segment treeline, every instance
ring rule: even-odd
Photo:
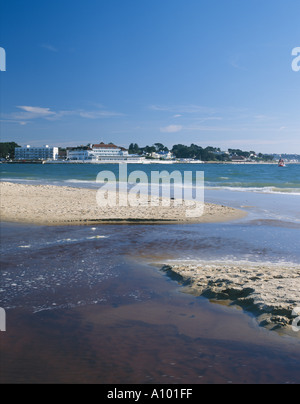
[[[131,143],[129,147],[129,154],[135,154],[142,155],[147,157],[151,157],[152,153],[158,153],[171,152],[176,159],[193,159],[205,161],[232,161],[232,158],[236,157],[240,158],[249,159],[257,161],[261,160],[266,161],[272,161],[275,156],[260,153],[256,155],[255,151],[244,151],[240,149],[229,149],[226,153],[219,148],[211,147],[211,146],[204,148],[195,144],[188,146],[181,144],[176,144],[170,149],[159,142],[151,146],[139,147],[137,143]]]
[[[155,143],[155,144],[151,146],[139,147],[137,143],[131,143],[128,150],[129,150],[129,154],[147,155],[148,154],[163,152],[169,152],[169,150],[167,147],[160,143]]]
[[[197,145],[193,144],[189,146],[184,145],[180,144],[175,145],[170,149],[161,143],[156,143],[151,146],[139,147],[137,143],[131,143],[129,147],[129,154],[136,154],[150,157],[152,153],[158,153],[171,152],[175,158],[182,159],[195,159],[205,161],[219,160],[220,161],[228,161],[229,159],[228,154],[223,154],[219,148],[209,147],[203,148]]]
[[[15,147],[20,147],[17,143],[13,142],[0,142],[0,158],[3,159],[7,160],[14,159],[15,153]]]
[[[171,151],[173,155],[177,158],[182,159],[193,159],[205,161],[229,161],[229,155],[221,152],[220,148],[209,147],[203,148],[200,146],[193,144],[189,146],[178,144],[176,145],[174,145]]]

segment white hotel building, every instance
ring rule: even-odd
[[[67,148],[67,161],[72,162],[100,163],[111,162],[111,163],[115,162],[117,163],[122,162],[131,163],[141,163],[145,159],[141,157],[136,155],[130,155],[127,149],[115,145],[111,143],[107,144],[103,143],[71,148]]]
[[[22,147],[16,147],[15,150],[15,160],[57,160],[58,156],[58,147],[51,147],[47,145],[46,145],[42,147],[32,147],[29,145]]]

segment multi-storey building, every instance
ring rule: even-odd
[[[58,147],[51,147],[47,145],[46,145],[42,147],[33,147],[29,145],[22,147],[16,147],[15,150],[15,160],[57,160],[58,156]]]
[[[67,160],[72,161],[79,161],[96,163],[107,162],[140,162],[144,159],[139,156],[129,155],[128,150],[122,147],[117,146],[111,143],[107,144],[103,143],[98,144],[94,144],[87,146],[83,146],[72,148],[67,148]]]

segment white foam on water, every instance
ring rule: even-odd
[[[205,188],[208,190],[225,190],[229,191],[248,192],[260,193],[271,194],[276,194],[287,195],[300,196],[300,189],[296,188],[287,188],[265,187],[245,187],[231,186],[233,187],[225,186],[206,186]]]

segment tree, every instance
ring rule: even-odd
[[[265,155],[267,154],[263,155],[263,159],[266,161],[273,161],[274,160],[274,156],[272,155]]]
[[[189,147],[181,144],[177,144],[179,145],[174,145],[172,149],[172,153],[174,154],[176,158],[191,158],[191,151]]]
[[[161,143],[155,143],[154,146],[156,148],[156,152],[169,151],[169,149]]]
[[[148,146],[147,144],[147,146],[143,148],[143,150],[146,154],[150,154],[156,152],[156,150],[155,146]]]
[[[140,153],[140,149],[137,143],[131,143],[129,147],[129,154],[138,154]]]
[[[202,161],[213,161],[217,160],[216,158],[216,154],[213,152],[215,152],[215,148],[210,147],[206,147],[208,148],[203,149],[201,153],[201,157]]]
[[[17,143],[13,142],[1,142],[0,145],[0,158],[5,159],[14,159],[15,153],[15,147],[20,147]]]
[[[247,158],[249,158],[251,154],[251,152],[245,151],[243,151],[239,149],[228,149],[228,150],[231,155],[235,155],[240,157],[241,156]]]

